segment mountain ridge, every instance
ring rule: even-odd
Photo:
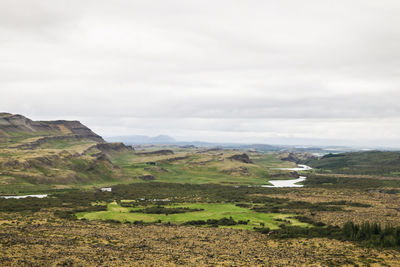
[[[3,112],[0,115],[0,138],[5,139],[11,139],[17,136],[25,135],[30,136],[73,136],[76,138],[82,138],[92,140],[98,142],[105,142],[103,138],[95,133],[80,122],[75,120],[71,121],[66,120],[44,121],[34,121],[22,115]]]

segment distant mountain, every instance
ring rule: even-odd
[[[110,137],[106,138],[107,141],[112,142],[122,142],[129,145],[142,144],[174,144],[177,142],[173,138],[167,135],[160,135],[152,137],[141,135],[134,135],[130,136],[122,136]]]
[[[249,144],[241,143],[220,143],[216,142],[194,141],[179,141],[167,135],[160,135],[153,137],[142,135],[134,135],[130,136],[125,136],[105,137],[106,141],[111,142],[122,142],[128,145],[156,144],[183,146],[208,147],[213,148],[248,150],[253,150],[261,152],[275,152],[279,151],[292,152],[306,152],[321,156],[330,153],[341,153],[346,152],[357,151],[360,149],[345,147],[331,147],[333,146],[323,147],[312,146],[308,147],[306,146],[284,145],[256,144],[247,143]]]
[[[201,141],[178,141],[171,137],[167,135],[160,135],[152,137],[143,135],[132,135],[130,136],[123,136],[105,137],[106,141],[111,142],[122,142],[128,145],[153,144],[161,144],[170,145],[185,146],[208,147],[219,148],[234,149],[238,149],[247,150],[252,149],[260,151],[277,151],[281,150],[284,146],[276,146],[264,144],[248,144],[226,143],[207,142]]]
[[[100,136],[96,134],[87,127],[78,121],[68,121],[64,120],[50,121],[33,121],[21,115],[6,113],[0,113],[0,139],[11,139],[16,137],[41,136],[65,136],[92,140],[98,142],[105,142]]]

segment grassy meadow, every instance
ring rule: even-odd
[[[229,203],[183,203],[168,205],[167,208],[174,208],[181,207],[193,209],[201,209],[201,211],[188,212],[176,214],[151,214],[139,212],[130,212],[132,211],[141,209],[142,207],[129,208],[121,206],[115,202],[108,204],[107,211],[87,212],[76,213],[79,219],[96,220],[111,220],[123,222],[128,222],[141,221],[151,223],[155,222],[162,223],[184,224],[189,221],[214,219],[231,218],[236,221],[248,221],[248,224],[241,224],[230,226],[222,226],[225,227],[239,229],[253,230],[254,227],[267,227],[271,229],[278,229],[280,224],[284,222],[293,226],[298,226],[305,227],[310,226],[309,224],[300,222],[296,219],[291,218],[294,214],[264,213],[259,213],[249,209],[236,206],[235,204]]]

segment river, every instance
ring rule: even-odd
[[[0,196],[0,198],[11,199],[20,199],[29,197],[38,198],[44,198],[48,196],[47,194],[40,194],[36,195],[29,195],[13,196]]]
[[[263,185],[260,187],[276,187],[274,188],[283,187],[302,187],[304,186],[300,184],[296,184],[298,183],[306,180],[308,178],[305,176],[301,176],[297,179],[283,180],[270,180],[269,183],[273,184],[271,185]],[[308,171],[312,169],[312,168],[306,165],[298,165],[298,167],[292,168],[273,168],[273,170],[277,170],[296,171]]]

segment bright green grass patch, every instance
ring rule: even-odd
[[[295,226],[308,227],[310,225],[291,218],[296,215],[290,214],[268,213],[259,213],[246,208],[238,207],[234,204],[208,203],[186,203],[169,205],[165,207],[185,207],[193,209],[204,209],[200,211],[166,215],[162,214],[130,213],[130,210],[141,209],[144,207],[130,208],[122,207],[115,202],[108,205],[108,210],[106,211],[82,213],[78,213],[77,216],[80,219],[84,218],[90,220],[114,220],[124,222],[132,222],[136,221],[151,222],[161,221],[163,223],[167,223],[182,224],[189,221],[196,220],[218,219],[231,217],[236,221],[240,220],[245,221],[249,220],[249,224],[245,225],[223,226],[224,227],[242,229],[253,230],[254,227],[259,227],[263,224],[271,229],[278,229],[282,222],[275,219],[284,219],[290,221],[290,225]]]

